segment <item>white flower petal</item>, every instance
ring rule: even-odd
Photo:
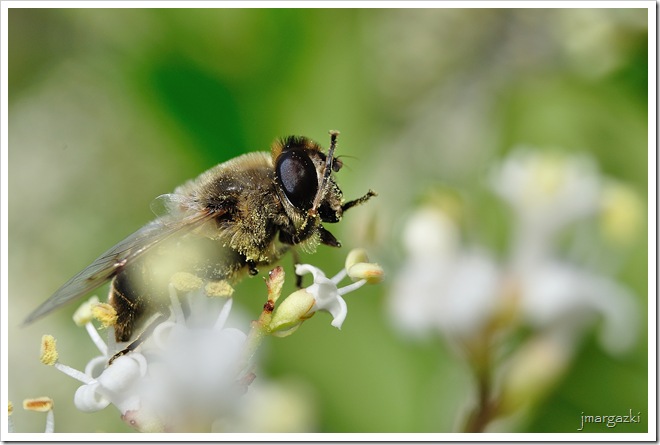
[[[499,271],[493,260],[483,251],[473,251],[457,252],[454,257],[430,258],[411,257],[402,267],[393,285],[390,301],[390,311],[393,322],[406,333],[415,336],[421,336],[430,331],[439,330],[446,334],[468,336],[478,331],[493,313],[498,302],[496,297],[499,281]]]
[[[101,388],[105,391],[116,393],[120,393],[130,388],[136,379],[143,375],[143,369],[139,359],[134,358],[139,354],[131,354],[118,357],[96,380],[99,382]]]
[[[466,251],[465,253],[457,257],[447,275],[447,281],[441,295],[438,296],[442,307],[438,304],[434,313],[435,319],[441,329],[448,333],[466,336],[479,332],[490,319],[497,308],[499,285],[499,271],[493,260],[482,251]]]
[[[219,330],[223,328],[229,316],[233,303],[233,299],[229,298],[222,308],[213,329]]]
[[[328,311],[333,317],[332,326],[340,328],[347,315],[347,306],[341,295],[336,283],[332,280],[327,278],[321,270],[313,266],[306,264],[296,266],[296,274],[311,273],[314,278],[314,284],[306,288],[306,291],[313,296],[316,301],[309,312],[311,314],[317,311]]]
[[[459,247],[459,242],[460,238],[457,226],[444,212],[436,208],[426,207],[418,210],[409,218],[403,232],[403,243],[406,249],[411,256],[423,257],[434,256],[434,257],[452,255],[455,250]]]
[[[338,296],[336,300],[328,310],[333,317],[333,321],[331,323],[332,326],[340,329],[347,315],[347,306],[344,299]]]
[[[569,329],[590,324],[589,314],[601,316],[604,322],[601,328],[600,336],[603,347],[613,354],[620,353],[632,346],[636,338],[637,330],[638,310],[630,293],[610,279],[590,274],[566,263],[549,262],[543,266],[533,269],[524,277],[522,292],[522,307],[526,319],[540,329],[554,325],[563,325],[565,329]]]
[[[99,386],[98,382],[94,382],[94,383],[83,385],[78,388],[74,396],[74,403],[77,409],[84,412],[95,412],[105,408],[110,404],[110,400],[106,398],[97,391]]]
[[[598,208],[601,189],[601,179],[596,166],[591,157],[581,155],[517,148],[501,164],[492,169],[490,177],[491,186],[497,194],[511,205],[519,219],[520,229],[526,235],[535,234],[546,237],[565,225],[596,212]]]
[[[85,368],[85,374],[93,378],[98,377],[105,369],[108,359],[106,356],[98,356],[89,361]]]

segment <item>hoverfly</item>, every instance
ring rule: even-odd
[[[235,283],[247,273],[256,276],[259,267],[272,264],[294,246],[313,252],[319,243],[340,248],[340,243],[322,224],[339,222],[345,211],[366,201],[377,194],[370,190],[360,198],[344,203],[342,192],[332,175],[342,167],[342,162],[334,156],[338,132],[331,131],[331,143],[326,155],[319,144],[305,137],[291,136],[275,141],[270,152],[247,153],[218,165],[176,188],[173,193],[156,198],[166,210],[161,215],[102,254],[87,267],[67,281],[48,299],[27,317],[24,323],[30,323],[54,310],[87,294],[112,279],[108,301],[115,309],[118,316],[115,328],[116,342],[127,342],[134,338],[140,324],[155,313],[167,313],[167,287],[173,273],[184,271],[210,281],[225,280]]]

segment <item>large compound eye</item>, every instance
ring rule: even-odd
[[[306,210],[310,209],[317,191],[318,181],[316,170],[312,160],[301,150],[290,150],[282,153],[277,161],[276,170],[276,174],[282,186],[287,197],[293,206],[301,210]]]

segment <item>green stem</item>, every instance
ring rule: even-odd
[[[492,385],[492,365],[491,345],[488,340],[488,336],[485,336],[473,349],[469,350],[471,358],[470,362],[475,374],[477,382],[478,398],[477,404],[473,411],[469,415],[464,428],[465,432],[479,433],[484,431],[488,424],[497,417],[499,404],[493,394]]]
[[[252,322],[251,328],[246,340],[246,346],[244,354],[244,358],[241,364],[241,369],[246,369],[246,372],[251,363],[256,352],[266,336],[270,334],[268,327],[272,318],[273,305],[272,300],[268,300],[258,320]]]

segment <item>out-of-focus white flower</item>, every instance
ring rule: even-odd
[[[277,430],[306,423],[312,410],[298,409],[309,413],[299,422],[284,422],[275,428],[272,423],[258,422],[246,415],[246,404],[257,410],[255,403],[264,403],[261,412],[287,408],[276,404],[292,402],[292,409],[297,407],[295,398],[282,397],[276,390],[271,391],[279,400],[264,401],[263,397],[253,396],[246,403],[243,399],[255,377],[255,354],[265,335],[286,336],[317,311],[328,311],[333,317],[332,325],[340,329],[348,310],[342,296],[368,283],[376,283],[382,279],[383,271],[377,264],[369,263],[364,250],[353,250],[347,258],[345,268],[330,280],[319,268],[306,264],[297,266],[297,273],[312,273],[315,283],[278,302],[285,275],[281,267],[273,269],[266,280],[268,299],[258,320],[252,322],[249,334],[227,326],[233,300],[227,297],[234,291],[226,282],[205,283],[199,278],[187,273],[174,274],[169,285],[170,309],[168,318],[163,314],[154,314],[138,344],[114,344],[114,324],[117,318],[113,307],[94,298],[81,306],[74,316],[75,323],[85,326],[90,337],[100,351],[100,355],[92,359],[82,372],[60,363],[54,338],[46,334],[42,339],[41,361],[84,383],[75,393],[74,402],[79,411],[94,412],[113,404],[120,412],[123,420],[138,431],[159,432],[235,431],[238,425],[247,428],[273,428]],[[102,340],[92,322],[93,317],[109,328],[109,345]],[[355,282],[339,288],[338,283],[347,276]]]
[[[559,152],[541,152],[530,149],[517,148],[504,161],[492,170],[490,179],[493,190],[513,208],[525,223],[531,224],[561,226],[596,211],[600,187],[600,178],[596,167],[592,159],[585,156],[564,154]]]
[[[171,320],[160,324],[153,333],[154,348],[144,353],[158,353],[162,359],[157,363],[151,363],[150,374],[153,381],[153,389],[149,395],[153,408],[162,418],[167,419],[166,424],[177,426],[172,430],[180,431],[190,428],[197,429],[196,424],[203,428],[208,428],[217,419],[233,416],[252,378],[249,363],[244,362],[244,352],[246,345],[246,334],[237,329],[225,327],[234,300],[228,299],[212,323],[195,324],[196,317],[203,317],[207,315],[193,310],[187,319]],[[193,301],[198,298],[207,303],[207,297],[197,291],[191,296]],[[169,390],[163,391],[163,386]]]
[[[600,224],[605,238],[621,245],[628,243],[639,221],[641,206],[631,190],[602,178],[591,158],[518,149],[491,171],[490,183],[495,193],[508,203],[514,213],[514,226],[507,258],[499,262],[484,249],[466,245],[461,239],[458,225],[444,211],[443,200],[428,204],[413,213],[404,226],[402,239],[406,257],[393,281],[389,303],[392,320],[403,332],[416,335],[439,332],[461,353],[474,373],[478,396],[465,421],[465,431],[483,431],[495,418],[520,413],[546,395],[569,367],[586,330],[598,324],[600,344],[609,354],[620,354],[630,349],[635,342],[639,315],[634,296],[611,278],[594,273],[579,263],[572,264],[560,256],[556,243],[560,231],[581,220]],[[592,239],[580,239],[576,244],[583,249]]]
[[[581,338],[584,330],[593,325],[597,318],[601,321],[600,337],[603,348],[613,354],[620,353],[632,346],[636,337],[637,311],[635,300],[629,292],[610,278],[598,275],[559,257],[554,246],[555,235],[567,225],[603,212],[612,227],[624,231],[627,224],[639,214],[632,191],[623,188],[607,189],[602,186],[609,183],[600,176],[592,159],[584,156],[528,151],[518,149],[491,171],[491,184],[496,193],[510,205],[516,216],[509,257],[500,266],[486,250],[462,244],[457,225],[439,208],[428,205],[419,209],[409,217],[403,231],[403,243],[407,256],[394,280],[389,301],[393,321],[405,331],[419,335],[435,330],[452,339],[480,335],[485,327],[493,328],[504,319],[509,325],[515,315],[518,322],[542,333],[562,332],[575,343]],[[607,215],[606,212],[617,213],[611,207],[613,202],[622,202],[634,215]]]
[[[53,340],[46,337],[44,341],[42,360],[84,383],[76,392],[74,402],[79,410],[89,412],[98,411],[112,404],[120,411],[123,420],[137,430],[146,432],[187,431],[206,431],[218,418],[231,417],[251,380],[249,368],[250,364],[243,360],[246,335],[238,329],[224,327],[232,306],[232,300],[212,301],[200,290],[185,295],[191,311],[185,318],[175,288],[170,286],[172,309],[170,318],[156,327],[152,335],[141,344],[138,352],[134,350],[117,357],[108,366],[108,362],[116,351],[104,344],[97,333],[90,335],[102,354],[88,362],[84,374],[58,363]]]
[[[596,316],[603,320],[600,329],[600,341],[604,349],[611,354],[619,354],[630,348],[636,339],[638,322],[638,312],[634,298],[629,291],[609,278],[595,275],[564,262],[556,261],[550,261],[529,270],[517,278],[520,288],[520,306],[523,318],[526,323],[539,330],[562,330],[573,334],[574,338],[579,338],[586,327],[592,324]]]
[[[426,207],[414,212],[404,230],[404,243],[409,256],[394,279],[390,301],[390,311],[393,322],[405,331],[417,335],[422,335],[436,329],[451,337],[467,337],[478,331],[488,321],[496,307],[499,282],[498,267],[492,257],[480,249],[461,249],[458,229],[453,221],[439,209]]]
[[[403,230],[403,245],[409,255],[420,258],[429,257],[433,258],[438,256],[449,257],[453,257],[460,247],[460,234],[457,226],[451,218],[439,209],[428,206],[417,210],[409,217]]]
[[[223,420],[214,425],[214,431],[238,433],[242,432],[261,433],[292,433],[315,432],[318,426],[318,415],[315,402],[316,398],[312,387],[308,386],[304,381],[287,378],[279,379],[275,381],[259,378],[253,382],[248,392],[243,398],[238,415],[229,423]]]
[[[600,205],[601,179],[593,160],[585,155],[570,155],[557,152],[542,152],[529,149],[517,148],[502,162],[493,168],[490,175],[490,183],[493,191],[511,206],[516,216],[516,226],[513,233],[512,260],[515,264],[526,264],[542,259],[551,252],[553,238],[559,230],[576,221],[596,213]]]
[[[537,329],[562,329],[573,334],[574,339],[580,338],[584,329],[593,323],[596,316],[602,317],[601,338],[602,346],[610,353],[620,353],[630,347],[636,338],[637,312],[635,301],[630,293],[611,279],[594,274],[576,264],[572,264],[558,257],[553,246],[554,235],[573,222],[600,214],[613,234],[626,233],[626,225],[639,217],[640,212],[633,192],[602,177],[593,160],[585,155],[573,155],[517,149],[494,170],[491,180],[494,191],[511,205],[517,218],[507,270],[509,277],[516,283],[523,322]],[[613,203],[621,204],[622,215],[612,208]]]

